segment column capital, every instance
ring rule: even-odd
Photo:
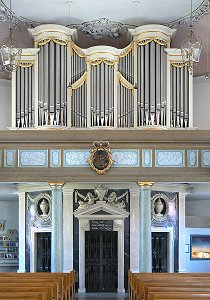
[[[154,184],[154,182],[137,182],[137,185],[141,188],[151,188]]]
[[[64,187],[65,182],[49,182],[48,184],[50,185],[51,189],[55,190],[58,189],[62,189],[63,185]]]

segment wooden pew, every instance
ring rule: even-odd
[[[180,281],[180,285],[184,283],[183,282],[191,284],[191,281],[193,286],[193,282],[197,283],[199,281],[204,284],[204,283],[208,285],[209,287],[210,281],[210,274],[208,273],[186,273],[182,274],[176,273],[133,273],[129,271],[128,275],[129,283],[128,285],[129,299],[135,300],[139,299],[143,299],[144,295],[144,285],[147,284],[156,283],[161,285],[162,284],[170,286],[170,284],[175,282],[179,283]]]
[[[14,277],[35,278],[43,278],[43,280],[47,280],[49,277],[54,279],[58,279],[60,283],[59,286],[59,291],[63,291],[61,293],[61,299],[62,297],[65,299],[70,300],[74,298],[75,292],[75,273],[76,272],[72,271],[69,273],[47,273],[43,272],[25,273],[9,273],[11,272],[4,273],[0,273],[0,281],[3,276],[3,278],[8,277]]]
[[[45,281],[42,280],[42,278],[23,278],[19,276],[17,277],[1,277],[0,280],[0,287],[3,286],[11,287],[12,289],[12,286],[18,286],[23,288],[25,287],[29,290],[35,287],[38,288],[40,288],[40,290],[45,287],[47,287],[51,289],[52,293],[52,297],[56,300],[64,299],[65,298],[61,298],[62,294],[59,294],[59,286],[57,281],[50,278]]]
[[[74,298],[75,290],[75,272],[73,271],[69,273],[0,273],[0,283],[2,279],[2,278],[10,280],[10,278],[15,278],[23,280],[24,277],[27,281],[35,279],[36,281],[37,282],[42,281],[42,283],[45,282],[54,282],[58,281],[59,287],[58,286],[60,296],[59,299],[62,299],[69,300]],[[55,297],[57,293],[55,289]]]
[[[47,297],[46,293],[42,292],[43,293],[39,292],[15,292],[15,289],[14,291],[8,292],[0,292],[0,299],[5,300],[13,300],[17,299],[22,300],[46,300],[47,298]]]
[[[186,300],[205,299],[210,299],[210,293],[204,293],[200,294],[199,292],[187,293],[189,292],[175,292],[169,293],[166,292],[162,293],[152,293],[151,292],[149,300],[165,300],[169,299],[174,300],[183,300],[188,299]]]

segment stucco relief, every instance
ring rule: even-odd
[[[42,167],[47,166],[48,162],[48,151],[46,150],[19,150],[19,166],[40,166]]]

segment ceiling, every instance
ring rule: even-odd
[[[190,0],[118,0],[72,0],[68,1],[58,0],[37,0],[35,1],[21,0],[12,1],[13,21],[19,21],[14,23],[17,30],[14,31],[15,37],[21,47],[25,48],[33,46],[32,38],[27,31],[27,27],[32,24],[35,26],[39,24],[48,23],[53,23],[65,25],[76,24],[98,20],[101,18],[106,18],[110,21],[119,22],[126,25],[135,26],[154,23],[159,24],[168,24],[172,27],[177,28],[176,34],[172,41],[171,47],[180,48],[181,42],[185,39],[189,32],[189,26]],[[202,40],[202,54],[199,64],[194,71],[195,76],[203,75],[210,72],[209,64],[207,64],[208,54],[210,58],[210,41],[207,39],[210,31],[210,14],[208,14],[210,6],[210,0],[193,0],[193,18],[195,31]],[[80,27],[78,31],[76,43],[81,47],[88,47],[96,45],[108,45],[119,48],[125,47],[129,41],[127,32],[121,33],[118,38],[107,37],[96,40],[82,32]],[[0,0],[0,41],[4,40],[8,35],[8,12],[6,7],[9,7],[9,0]]]
[[[107,18],[110,20],[128,24],[139,25],[154,23],[158,23],[163,24],[180,18],[189,14],[190,10],[190,0],[142,0],[87,0],[73,0],[69,1],[61,0],[42,0],[30,1],[30,6],[28,0],[17,0],[12,2],[12,10],[17,14],[25,18],[42,23],[56,23],[65,25],[67,24],[74,23],[78,24],[89,21],[96,20],[100,18]],[[193,0],[193,10],[197,9],[204,1],[202,0]],[[9,0],[3,0],[4,4],[9,7]]]

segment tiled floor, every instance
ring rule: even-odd
[[[88,299],[89,300],[93,299],[96,300],[106,300],[104,299],[113,300],[124,300],[128,299],[128,295],[126,294],[109,293],[87,293],[85,294],[76,294],[76,299],[80,299],[84,300]]]

